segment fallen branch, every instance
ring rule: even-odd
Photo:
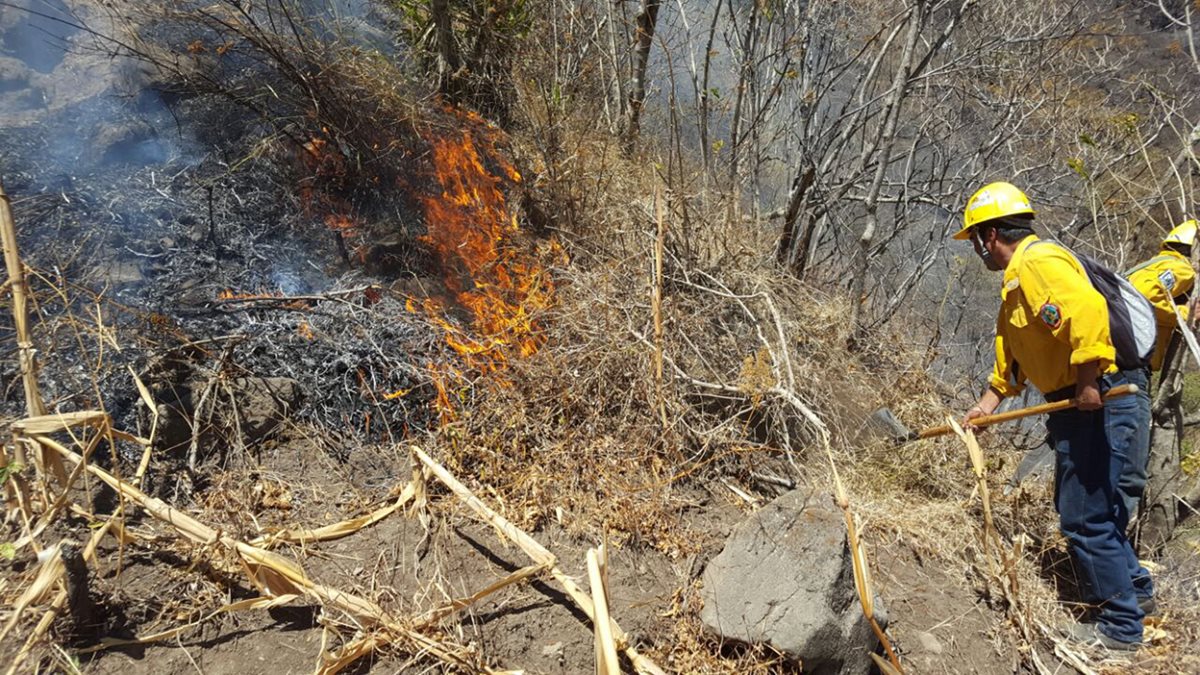
[[[596,615],[595,628],[595,670],[598,675],[621,675],[608,609],[607,588],[607,558],[603,544],[599,552],[595,549],[589,549],[587,553],[587,562],[589,578]]]
[[[503,536],[519,546],[535,562],[546,567],[552,576],[564,589],[579,609],[585,613],[591,621],[596,622],[595,609],[591,598],[567,575],[557,565],[557,558],[536,540],[486,505],[446,469],[419,448],[413,447],[412,452],[421,462],[467,506]],[[610,621],[614,644],[627,656],[637,672],[655,675],[665,675],[665,671],[630,645],[628,636],[615,621]]]
[[[449,665],[473,672],[488,672],[465,655],[470,650],[422,634],[390,615],[372,601],[350,593],[313,582],[296,563],[284,557],[227,536],[158,499],[145,494],[132,485],[91,464],[86,464],[87,471],[154,517],[170,525],[182,537],[198,544],[219,545],[234,553],[241,560],[252,583],[268,596],[302,595],[339,610],[356,620],[361,630],[375,629],[387,635],[383,642],[402,640],[419,653],[428,653]],[[81,456],[55,443],[44,445],[73,463],[84,462]]]
[[[301,545],[338,539],[352,534],[381,521],[410,502],[416,493],[416,487],[410,481],[403,489],[395,501],[370,513],[345,521],[312,529],[297,529],[285,528],[251,540],[250,545],[270,548],[280,544],[292,544]]]
[[[497,581],[469,596],[453,600],[445,606],[430,611],[415,620],[417,626],[430,626],[502,589],[538,575],[547,569],[546,565],[536,564],[524,567]]]

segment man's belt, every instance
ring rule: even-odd
[[[1121,384],[1127,383],[1128,379],[1125,375],[1125,371],[1118,371],[1104,375],[1099,379],[1098,384],[1102,396],[1110,389]],[[1075,396],[1076,388],[1076,384],[1071,384],[1066,387],[1044,394],[1044,397],[1047,402],[1058,402],[1070,399]]]

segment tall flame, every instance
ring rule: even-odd
[[[463,122],[460,131],[429,139],[435,179],[442,193],[422,198],[428,232],[422,239],[436,251],[446,272],[446,284],[460,305],[470,311],[473,331],[469,332],[447,321],[442,307],[434,300],[422,301],[426,313],[446,331],[446,341],[473,366],[486,372],[502,369],[512,352],[525,357],[536,352],[546,339],[537,314],[553,304],[554,284],[535,250],[524,240],[515,214],[510,211],[503,188],[519,184],[521,176],[496,148],[499,132],[485,125],[478,116],[459,112]],[[485,161],[496,167],[496,171],[488,170]]]

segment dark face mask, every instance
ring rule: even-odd
[[[971,239],[976,252],[983,262],[988,270],[993,271],[1001,271],[1003,268],[994,258],[991,253],[983,244],[980,240],[978,233],[972,235]]]

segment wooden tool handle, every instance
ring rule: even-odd
[[[1074,398],[1066,400],[1042,404],[1012,411],[979,417],[972,420],[972,424],[977,427],[984,427],[1007,421],[1024,418],[1035,415],[1055,412],[1075,407],[1077,403]],[[1131,384],[1122,384],[1108,390],[1104,396],[1105,400],[1138,393],[1139,389],[1137,385]],[[918,433],[916,438],[924,439],[952,433],[953,429],[949,424],[926,429]]]

